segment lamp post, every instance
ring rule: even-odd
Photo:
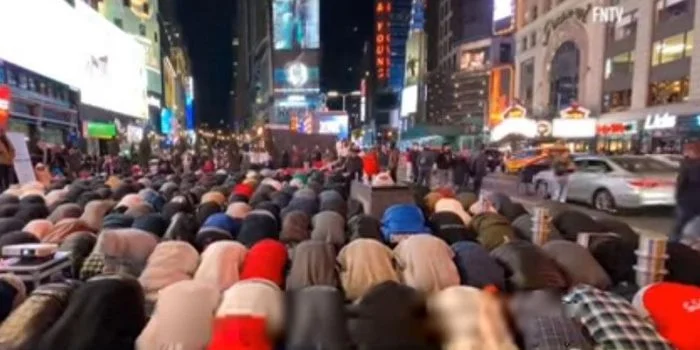
[[[342,99],[342,109],[345,113],[346,111],[346,99],[348,96],[352,96],[357,97],[361,96],[361,92],[356,90],[351,92],[345,93],[341,93],[337,91],[329,91],[327,94],[328,97],[333,98],[341,97]]]

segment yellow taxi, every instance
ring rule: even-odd
[[[527,165],[537,160],[550,155],[554,151],[560,152],[569,150],[564,146],[554,145],[542,145],[536,148],[532,148],[519,151],[513,153],[504,160],[504,171],[509,174],[517,174]]]

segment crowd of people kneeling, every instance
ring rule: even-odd
[[[71,182],[31,183],[0,194],[0,247],[24,243],[52,243],[71,255],[70,277],[58,277],[30,291],[14,274],[0,275],[0,349],[42,350],[285,349],[295,350],[394,349],[508,350],[513,349],[700,349],[700,338],[696,333],[700,318],[700,252],[683,243],[668,242],[665,281],[637,287],[633,268],[639,236],[623,223],[612,220],[596,220],[578,211],[553,212],[548,243],[533,245],[533,216],[503,194],[494,193],[480,201],[474,193],[412,187],[415,203],[396,204],[387,209],[381,219],[365,214],[361,203],[349,198],[349,178],[339,173],[271,171],[266,169],[256,172],[148,176],[139,178],[96,178]],[[579,232],[606,232],[585,246],[575,243]]]

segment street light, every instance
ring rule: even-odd
[[[361,96],[361,92],[357,90],[354,91],[346,93],[341,93],[337,91],[329,91],[327,94],[328,97],[334,98],[341,97],[342,99],[342,110],[346,112],[346,98],[349,96],[353,96],[358,97],[356,96]]]

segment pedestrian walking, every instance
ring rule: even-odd
[[[440,152],[437,157],[436,163],[437,167],[437,187],[445,187],[450,185],[450,177],[454,159],[451,148],[448,143],[443,144]]]
[[[684,151],[684,158],[681,162],[676,181],[676,219],[674,227],[670,237],[672,241],[676,241],[680,240],[683,228],[688,222],[696,216],[700,215],[700,142],[686,144]]]
[[[568,192],[569,175],[575,170],[568,150],[559,152],[559,151],[552,153],[552,168],[554,176],[554,183],[551,185],[552,189],[552,193],[551,200],[565,203],[567,198]]]
[[[429,146],[424,146],[423,150],[419,153],[418,158],[418,179],[417,184],[430,188],[431,184],[432,172],[435,165],[436,157],[435,152],[428,147]]]
[[[11,185],[13,176],[13,168],[15,156],[15,150],[12,144],[6,134],[6,132],[4,129],[0,129],[0,188],[3,190],[7,189]]]
[[[395,142],[392,142],[389,147],[388,166],[389,173],[395,184],[398,180],[397,176],[398,174],[398,169],[401,155],[400,152],[396,146]]]
[[[481,144],[477,153],[471,157],[469,167],[470,167],[469,171],[473,182],[473,193],[479,194],[481,190],[483,179],[487,174],[487,165],[488,161],[487,156],[485,152],[485,146]]]

